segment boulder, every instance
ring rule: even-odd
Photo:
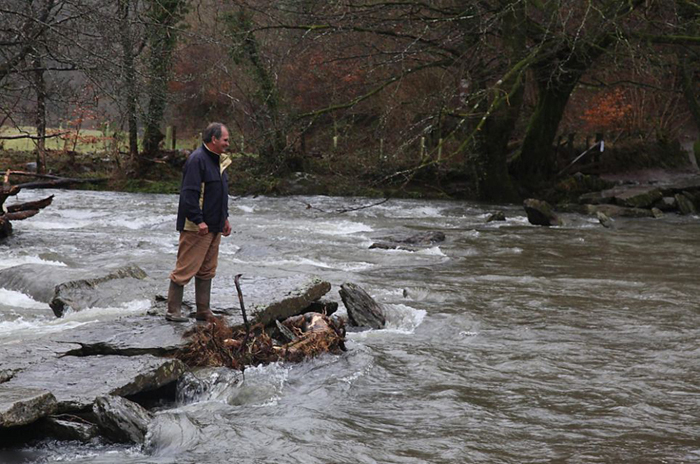
[[[148,430],[148,426],[151,421],[152,417],[150,413],[142,407],[136,403],[118,396],[103,396],[97,398],[93,405],[93,412],[103,435],[113,441],[123,443],[142,443]]]
[[[59,413],[84,410],[90,407],[98,396],[121,395],[125,396],[156,389],[178,379],[185,370],[184,364],[178,360],[159,358],[149,355],[141,356],[89,356],[85,357],[67,356],[35,365],[19,372],[10,380],[0,387],[23,388],[37,388],[51,392],[57,401],[56,409]]]
[[[651,214],[652,212],[653,217],[658,219],[663,217],[664,215],[663,211],[655,207],[651,209]]]
[[[598,212],[604,213],[607,217],[627,217],[636,218],[651,217],[653,216],[650,210],[638,208],[628,208],[610,204],[612,205],[586,205],[587,214],[593,215],[597,215]]]
[[[88,442],[99,435],[98,426],[90,422],[77,416],[65,415],[50,416],[41,420],[40,425],[40,430],[43,435],[59,440]]]
[[[653,187],[635,187],[616,191],[614,195],[614,202],[618,205],[631,208],[651,208],[655,203],[663,198],[663,193],[659,188]]]
[[[692,200],[686,195],[682,193],[674,195],[674,197],[678,205],[678,208],[681,214],[687,215],[696,213],[696,209],[694,204]]]
[[[341,285],[340,296],[347,310],[350,325],[357,327],[368,327],[374,329],[381,329],[385,327],[386,321],[385,312],[381,305],[376,302],[368,293],[354,283],[346,283]]]
[[[5,384],[0,385],[0,428],[12,427],[29,424],[41,418],[53,413],[57,407],[57,401],[53,394],[49,391],[44,389]]]
[[[524,202],[524,206],[529,222],[534,225],[547,226],[555,226],[562,225],[562,221],[553,213],[550,205],[545,201],[534,199],[526,199]]]
[[[338,302],[323,299],[314,302],[309,305],[305,310],[305,312],[313,312],[325,314],[329,316],[333,314],[337,311],[338,307]]]
[[[600,211],[599,210],[596,214],[596,215],[598,219],[601,224],[602,225],[607,228],[615,228],[614,221],[608,216],[604,213]]]

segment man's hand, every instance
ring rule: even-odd
[[[199,231],[198,229],[198,235],[203,235],[201,236],[207,235],[209,231],[208,226],[205,222],[202,222],[198,224]]]
[[[226,219],[222,233],[226,237],[230,235],[232,230],[230,225],[228,219]]]

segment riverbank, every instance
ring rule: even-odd
[[[228,170],[230,194],[237,196],[260,195],[280,196],[297,195],[356,196],[374,198],[450,199],[473,200],[479,197],[473,173],[440,167],[414,170],[410,167],[358,160],[348,156],[311,156],[299,163],[298,170],[282,175],[262,170],[257,156],[233,154],[233,163]],[[597,161],[589,163],[580,162],[560,171],[560,175],[548,185],[544,185],[539,192],[521,192],[523,197],[535,196],[555,203],[569,203],[583,193],[603,190],[619,184],[651,184],[676,180],[699,175],[697,165],[690,156],[679,148],[650,144],[628,144],[610,149]],[[143,160],[137,172],[123,155],[51,151],[47,155],[48,172],[71,178],[92,177],[108,178],[108,182],[80,186],[75,188],[135,193],[155,193],[178,194],[182,165],[188,153],[184,151],[163,152],[159,158]],[[0,150],[0,169],[31,171],[36,168],[36,153],[26,151]],[[573,180],[573,174],[581,172],[587,174],[585,182]],[[569,164],[562,159],[559,164]]]

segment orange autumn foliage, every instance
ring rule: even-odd
[[[626,101],[624,92],[620,88],[596,95],[592,100],[591,107],[584,111],[581,118],[584,122],[585,128],[591,131],[601,131],[606,132],[624,129],[627,124],[629,116],[632,110],[632,105]]]

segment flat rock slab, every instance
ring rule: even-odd
[[[2,384],[0,387],[0,428],[4,428],[29,424],[41,418],[53,413],[57,407],[57,401],[53,394],[48,390],[37,388],[31,388]]]
[[[81,345],[66,343],[61,343],[41,340],[29,343],[16,343],[0,345],[0,384],[9,380],[18,373],[33,366],[42,364],[55,360],[73,350],[79,349]]]
[[[300,314],[310,305],[330,291],[331,284],[316,277],[294,277],[275,278],[242,279],[240,283],[248,316],[252,320],[266,325],[285,318]]]
[[[147,274],[136,266],[126,266],[115,268],[91,269],[76,269],[64,267],[33,264],[24,264],[0,270],[0,287],[25,293],[37,301],[47,303],[56,315],[60,316],[69,308],[76,311],[95,306],[114,306],[134,299],[139,296],[145,296],[152,292],[152,285],[145,281]],[[125,292],[126,287],[129,291]]]
[[[183,336],[184,332],[191,328],[193,324],[181,324],[166,322],[163,317],[151,316],[139,316],[94,323],[66,331],[51,338],[57,342],[69,343],[80,347],[67,353],[78,355],[109,355],[113,354],[129,356],[148,354],[159,356],[170,354],[185,346],[187,341]]]
[[[68,356],[37,365],[16,374],[11,380],[0,386],[13,388],[42,389],[53,393],[57,401],[57,412],[79,411],[90,407],[97,397],[107,395],[127,396],[141,392],[156,389],[178,379],[185,371],[185,365],[179,360],[158,358],[150,355],[128,357],[124,356],[90,356],[84,357]]]
[[[599,205],[585,205],[586,213],[592,215],[597,215],[598,213],[602,213],[609,217],[625,217],[634,218],[653,217],[653,213],[649,209],[635,208],[631,208],[608,204],[603,204]]]

